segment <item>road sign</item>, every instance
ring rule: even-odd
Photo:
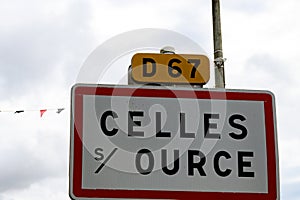
[[[72,199],[83,198],[103,198],[192,199],[230,200],[235,199],[248,200],[252,199],[261,200],[272,200],[279,199],[279,183],[274,98],[270,92],[261,91],[218,90],[160,87],[89,85],[79,84],[72,87],[70,179],[70,195]]]
[[[208,57],[204,55],[182,54],[164,54],[142,53],[136,53],[132,58],[131,64],[132,66],[132,76],[133,80],[139,83],[162,83],[185,84],[195,84],[202,85],[208,82],[210,75],[210,63]]]

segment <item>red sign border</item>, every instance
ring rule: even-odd
[[[226,199],[253,200],[272,200],[279,199],[278,176],[278,168],[277,149],[275,145],[277,139],[275,125],[275,108],[272,108],[275,104],[272,93],[265,91],[254,91],[226,90],[222,91],[218,90],[186,90],[176,88],[172,89],[167,88],[163,89],[159,88],[149,87],[112,86],[104,85],[87,85],[79,84],[72,87],[72,99],[73,113],[71,112],[71,125],[71,138],[73,135],[73,145],[71,139],[71,149],[70,155],[72,155],[73,159],[70,158],[70,190],[69,194],[72,199],[83,198],[128,198],[167,199],[174,199],[187,200],[200,198],[214,200]],[[183,191],[168,191],[146,190],[133,190],[83,189],[82,187],[82,132],[83,96],[85,95],[125,96],[146,97],[177,98],[187,98],[208,99],[231,100],[262,101],[264,102],[266,136],[267,159],[268,177],[268,193],[245,193],[223,192],[205,192]]]

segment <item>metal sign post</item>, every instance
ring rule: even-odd
[[[212,0],[212,4],[213,24],[213,28],[214,48],[214,54],[215,74],[215,87],[218,88],[225,88],[225,81],[224,66],[224,62],[222,46],[222,38],[221,29],[220,10],[220,4],[219,0]]]

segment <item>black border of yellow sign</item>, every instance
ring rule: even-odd
[[[131,61],[132,71],[131,75],[133,80],[138,83],[159,83],[182,84],[203,85],[209,81],[210,75],[210,62],[208,57],[204,55],[188,54],[165,54],[143,53],[138,53],[133,56]]]

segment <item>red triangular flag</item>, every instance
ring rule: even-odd
[[[48,110],[45,109],[41,110],[40,111],[40,117],[44,116],[42,115]]]

